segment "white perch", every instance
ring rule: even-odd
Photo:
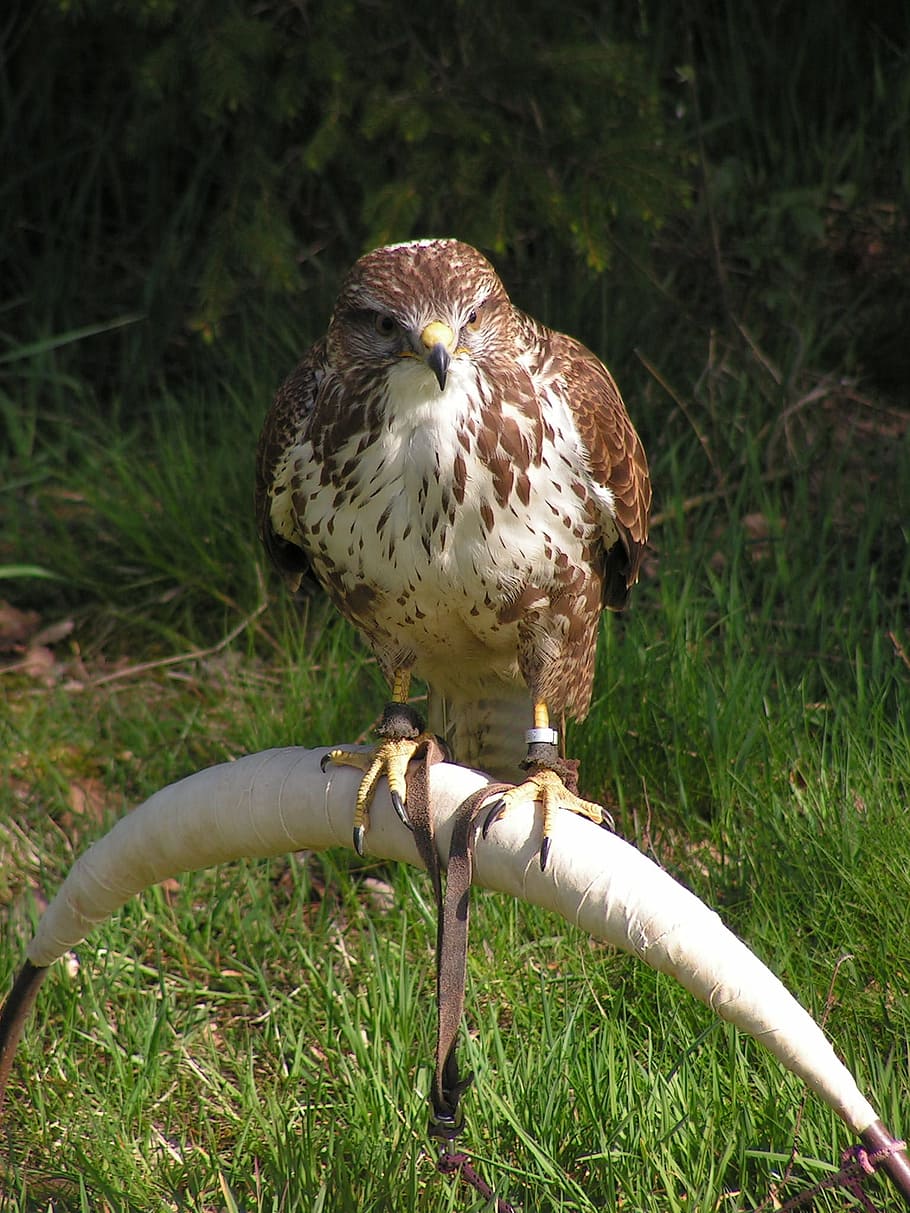
[[[538,863],[539,821],[530,807],[511,812],[492,828],[487,839],[476,837],[473,883],[552,910],[591,935],[635,955],[660,972],[669,974],[720,1016],[756,1038],[830,1106],[870,1148],[891,1151],[883,1163],[910,1205],[910,1167],[821,1029],[766,966],[721,923],[720,917],[629,843],[565,811],[557,815],[547,869],[542,872]],[[79,858],[43,917],[26,954],[33,971],[45,969],[136,893],[179,872],[207,867],[245,857],[270,857],[296,850],[351,846],[354,795],[360,773],[342,766],[319,770],[324,752],[289,748],[267,751],[199,772],[160,791],[128,815]],[[442,763],[431,770],[431,788],[440,854],[447,856],[454,812],[463,799],[487,781],[484,775]],[[373,808],[366,849],[375,856],[421,865],[414,842],[393,811],[383,782]],[[0,1088],[7,1074],[21,1023],[0,1031]],[[6,1019],[22,1019],[34,994],[29,995],[22,1012],[6,1010]]]

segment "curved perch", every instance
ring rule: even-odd
[[[654,969],[670,975],[722,1017],[756,1038],[816,1093],[871,1150],[889,1149],[895,1143],[818,1025],[758,958],[722,924],[717,914],[631,845],[567,812],[557,815],[549,867],[541,873],[533,809],[516,809],[475,844],[474,883],[553,910],[588,933],[642,959]],[[41,920],[27,951],[27,961],[0,1016],[0,1102],[22,1025],[47,968],[134,894],[170,876],[244,857],[271,857],[295,850],[350,846],[357,772],[342,767],[319,770],[323,752],[290,748],[267,751],[199,772],[160,791],[127,816],[79,858]],[[441,856],[448,855],[453,813],[461,801],[487,781],[484,775],[441,763],[431,770],[431,789]],[[380,792],[374,805],[366,846],[375,856],[421,865],[412,836],[400,823],[385,792]],[[882,1164],[910,1206],[910,1165],[903,1150],[895,1149]]]

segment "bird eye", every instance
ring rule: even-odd
[[[467,328],[473,331],[479,328],[481,318],[479,310],[476,308],[472,308],[468,315],[466,323]]]
[[[392,335],[397,331],[398,325],[392,316],[384,313],[377,313],[374,320],[376,331],[380,334],[387,337]]]

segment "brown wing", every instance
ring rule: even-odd
[[[305,550],[291,539],[278,533],[273,525],[271,513],[274,496],[284,487],[278,479],[286,474],[290,453],[305,437],[312,413],[319,384],[325,373],[325,341],[319,341],[308,353],[278,390],[271,408],[265,419],[257,447],[255,477],[255,511],[259,535],[274,565],[295,589],[310,569]]]
[[[637,581],[647,539],[652,494],[648,464],[642,445],[629,417],[617,386],[607,369],[594,354],[574,339],[561,334],[553,334],[552,355],[562,360],[568,403],[587,454],[590,469],[597,482],[612,492],[620,541],[607,551],[605,560],[604,605],[618,611],[626,604],[631,586]]]

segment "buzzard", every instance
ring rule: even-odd
[[[265,422],[258,448],[256,504],[260,534],[273,561],[295,587],[308,571],[323,585],[342,614],[365,635],[393,692],[379,731],[383,740],[373,759],[333,750],[326,759],[367,768],[357,801],[353,842],[361,853],[372,794],[380,774],[386,773],[396,810],[406,823],[404,770],[421,741],[423,721],[406,706],[412,673],[428,683],[428,727],[446,740],[459,762],[514,780],[522,734],[528,746],[527,778],[495,804],[487,825],[522,796],[543,805],[541,864],[546,864],[552,815],[560,804],[603,824],[604,811],[567,790],[553,720],[584,717],[590,705],[600,613],[622,608],[637,577],[647,536],[651,491],[646,456],[611,375],[595,355],[571,337],[549,329],[515,307],[491,264],[474,248],[455,239],[425,239],[381,247],[360,258],[343,281],[328,329],[281,386]]]

